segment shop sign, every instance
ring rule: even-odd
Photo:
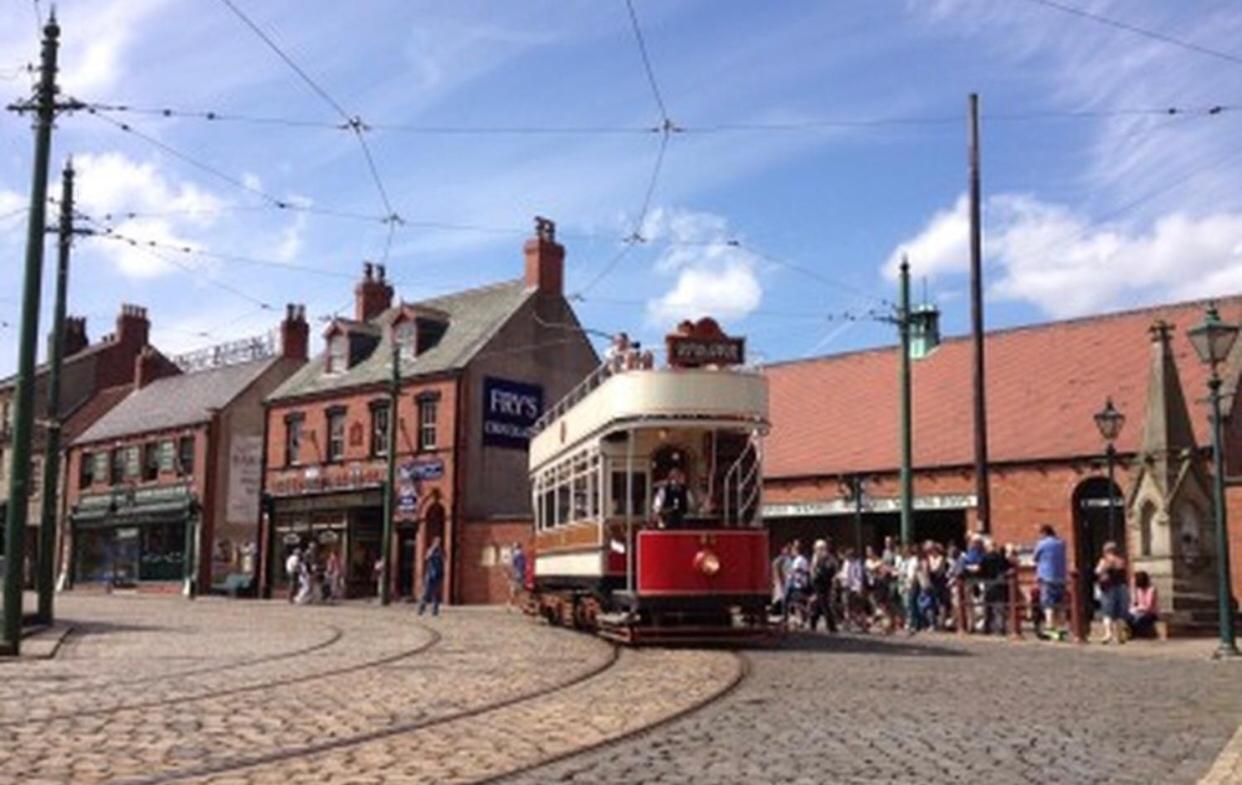
[[[398,498],[398,511],[404,514],[412,514],[417,511],[418,499],[418,494],[416,489],[412,486],[405,486],[399,489]]]
[[[400,466],[400,478],[402,482],[410,483],[425,480],[433,480],[442,479],[444,472],[444,460],[436,458],[428,461],[408,462]]]
[[[485,376],[483,388],[482,440],[485,445],[525,450],[528,446],[532,427],[542,414],[543,392],[540,386]]]
[[[804,502],[765,504],[761,511],[765,518],[811,517],[852,514],[856,508],[852,501],[844,499],[834,499],[820,502]],[[972,508],[976,506],[976,496],[972,494],[939,494],[914,497],[914,510],[948,510]],[[900,497],[866,497],[861,506],[863,512],[874,513],[898,513],[902,507]]]
[[[745,362],[744,339],[726,337],[706,339],[688,337],[670,336],[667,340],[669,355],[669,365],[676,367],[700,367],[706,365],[739,365]]]

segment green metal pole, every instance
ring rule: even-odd
[[[1224,486],[1224,465],[1222,445],[1222,428],[1220,397],[1221,380],[1214,365],[1209,379],[1210,399],[1212,410],[1213,476],[1213,501],[1215,517],[1218,560],[1218,616],[1220,644],[1214,656],[1218,658],[1232,658],[1240,655],[1236,645],[1232,601],[1232,587]]]
[[[864,549],[862,523],[862,478],[856,475],[851,478],[851,489],[854,499],[854,524],[855,546],[860,559],[862,558]]]
[[[24,536],[28,518],[27,500],[29,495],[30,469],[34,414],[33,409],[35,365],[46,218],[47,184],[52,128],[56,95],[57,48],[60,30],[53,16],[44,28],[41,58],[41,75],[36,94],[35,148],[28,227],[14,416],[12,463],[6,519],[3,618],[4,652],[13,655],[19,654],[22,622],[24,562]]]
[[[400,346],[393,335],[391,360],[392,370],[387,439],[387,478],[384,491],[383,526],[383,537],[381,545],[381,559],[383,566],[380,590],[380,601],[383,606],[391,603],[391,542],[393,533],[394,501],[396,474],[397,430],[400,381]]]
[[[901,421],[901,460],[900,479],[901,511],[901,543],[909,546],[913,537],[912,441],[912,430],[911,417],[912,409],[910,343],[910,281],[908,260],[903,257],[900,269],[900,305],[899,322],[901,361],[900,367]]]
[[[73,187],[74,171],[70,159],[62,172],[62,189],[58,235],[58,259],[52,337],[49,361],[47,427],[41,516],[38,537],[36,580],[37,598],[37,620],[43,624],[51,624],[53,620],[53,599],[54,593],[56,516],[59,482],[60,441],[62,425],[60,414],[61,372],[63,361],[67,290],[70,250],[73,233]]]
[[[198,511],[191,510],[186,520],[184,550],[183,557],[184,595],[190,599],[194,599],[197,593],[197,533]]]
[[[1115,492],[1115,474],[1116,452],[1114,444],[1110,441],[1107,446],[1106,454],[1107,462],[1107,472],[1109,488],[1109,496],[1108,501],[1109,505],[1107,521],[1110,540],[1120,546],[1121,544],[1117,527],[1117,515],[1116,506],[1117,500]]]

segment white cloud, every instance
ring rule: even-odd
[[[709,315],[722,320],[735,320],[743,318],[759,306],[763,292],[757,273],[758,257],[730,242],[727,220],[716,214],[659,208],[650,212],[641,232],[650,242],[668,242],[669,246],[654,262],[654,271],[659,277],[675,279],[664,295],[649,300],[647,306],[648,320],[655,325],[666,326],[683,319],[694,319]]]
[[[1199,216],[1177,211],[1161,216],[1144,229],[1093,224],[1064,205],[1048,203],[1027,195],[1001,194],[986,200],[984,248],[989,296],[1005,300],[1030,302],[1052,317],[1070,317],[1131,304],[1160,302],[1242,292],[1242,212],[1221,211]],[[935,213],[922,231],[895,249],[884,265],[885,274],[893,278],[902,252],[908,252],[913,275],[938,276],[961,274],[968,268],[968,219],[964,197],[960,197],[953,208]]]
[[[136,246],[118,241],[100,241],[95,247],[109,258],[123,275],[134,278],[150,278],[162,275],[173,269],[173,265],[160,259],[178,252],[158,249],[147,250],[140,243],[151,241],[164,245],[197,248],[198,244],[187,237],[190,232],[212,226],[221,203],[215,196],[188,182],[174,182],[164,176],[153,164],[137,162],[119,153],[106,153],[97,155],[83,155],[74,160],[78,173],[75,192],[77,208],[98,220],[111,216],[115,233],[141,242]],[[188,260],[191,267],[202,263],[195,260]]]

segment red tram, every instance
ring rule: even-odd
[[[633,352],[619,351],[537,422],[529,453],[535,526],[531,608],[552,623],[586,629],[625,642],[725,639],[765,633],[770,590],[768,536],[760,520],[762,438],[768,429],[766,378],[744,366],[743,340],[725,336],[713,320],[685,323],[668,340],[669,365],[657,369]]]

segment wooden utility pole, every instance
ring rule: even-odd
[[[991,527],[985,387],[984,330],[982,284],[982,242],[979,131],[979,102],[977,93],[969,96],[968,134],[970,230],[971,314],[973,349],[973,410],[977,524],[980,532],[989,532]]]
[[[59,484],[59,459],[62,424],[60,413],[61,374],[64,352],[67,289],[71,243],[75,232],[73,222],[73,188],[74,172],[71,159],[62,171],[62,187],[58,233],[58,260],[51,345],[49,353],[47,426],[41,514],[38,538],[36,577],[38,623],[51,625],[53,618],[53,599],[55,574],[56,515]]]
[[[29,213],[15,399],[12,458],[5,532],[5,564],[3,610],[3,653],[15,656],[19,653],[22,627],[25,548],[24,537],[27,524],[34,414],[35,358],[38,339],[38,324],[46,219],[47,185],[52,129],[56,105],[57,88],[56,81],[59,28],[53,15],[43,29],[39,82],[32,102],[10,107],[16,111],[34,110],[35,150]]]

